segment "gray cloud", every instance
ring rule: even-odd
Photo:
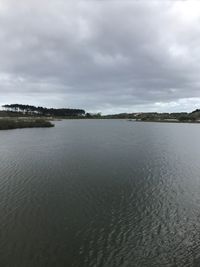
[[[61,0],[20,0],[1,0],[0,5],[0,86],[1,104],[15,102],[60,107],[79,107],[91,111],[115,112],[148,110],[157,111],[193,110],[200,104],[199,78],[200,64],[200,4],[196,1],[156,1],[94,1],[78,1],[72,2]]]

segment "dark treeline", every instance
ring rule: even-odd
[[[47,108],[38,106],[38,107],[30,105],[16,104],[10,104],[6,105],[3,105],[3,108],[10,112],[19,112],[23,114],[35,115],[48,116],[82,116],[85,114],[85,110],[81,109],[60,108],[59,109],[51,108]]]

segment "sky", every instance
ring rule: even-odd
[[[154,111],[161,112],[192,111],[200,106],[200,1],[186,1],[122,0],[86,0],[82,1],[74,0],[0,0],[0,105],[12,103],[16,103],[59,108],[63,107],[82,108],[89,112],[102,112],[102,114],[128,112],[145,112]]]

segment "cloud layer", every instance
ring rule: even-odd
[[[163,111],[192,110],[200,106],[200,74],[200,3],[196,1],[134,1],[87,1],[45,0],[0,0],[0,104],[15,102],[46,106],[84,108],[89,111],[100,111],[107,113],[142,111]]]

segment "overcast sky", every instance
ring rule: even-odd
[[[37,0],[0,0],[0,104],[13,103],[22,103],[45,106],[83,108],[91,112],[110,113],[144,111],[191,111],[200,107],[200,1],[131,1],[101,0],[97,1]]]

